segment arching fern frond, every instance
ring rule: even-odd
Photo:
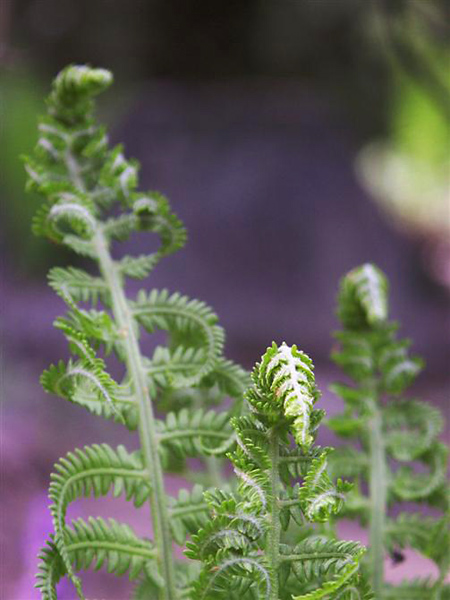
[[[387,405],[383,413],[383,421],[385,429],[385,439],[386,449],[393,458],[400,461],[412,461],[427,452],[441,432],[443,427],[442,416],[439,410],[423,402],[411,400],[403,400]]]
[[[447,470],[449,451],[448,447],[444,443],[438,442],[434,442],[432,446],[424,453],[420,456],[420,460],[427,468],[427,472],[417,473],[412,466],[401,466],[393,476],[391,484],[391,490],[394,497],[400,500],[407,501],[420,501],[425,500],[444,484],[447,479]]]
[[[304,594],[293,597],[293,600],[316,600],[327,597],[344,587],[347,583],[353,579],[359,568],[359,562],[365,551],[358,543],[329,540],[311,537],[305,540],[293,548],[288,555],[281,555],[282,559],[289,563],[293,573],[301,583],[306,584],[310,583],[315,586],[317,581],[322,581],[322,585]]]
[[[52,516],[55,535],[54,539],[61,557],[65,565],[65,570],[80,590],[80,583],[74,575],[68,549],[68,537],[66,531],[65,519],[68,505],[75,500],[84,496],[94,495],[96,497],[107,494],[112,490],[115,497],[125,492],[127,500],[133,499],[136,506],[140,506],[148,499],[150,492],[149,478],[138,451],[130,455],[122,445],[114,450],[106,444],[85,446],[83,450],[78,449],[73,453],[69,453],[55,465],[55,472],[52,474],[49,495],[51,502],[50,509]]]
[[[90,517],[86,523],[83,519],[72,521],[72,528],[66,528],[66,550],[75,571],[84,570],[92,567],[97,570],[105,566],[109,573],[113,573],[120,576],[127,572],[130,579],[134,579],[143,574],[154,583],[157,587],[161,587],[162,583],[157,573],[155,566],[156,551],[152,543],[148,540],[138,538],[129,526],[110,519],[106,523],[104,519]],[[37,587],[41,590],[42,600],[57,600],[56,585],[61,578],[68,572],[56,545],[50,540],[39,556],[40,560]],[[85,597],[79,586],[77,592],[81,599]]]
[[[334,486],[327,472],[327,451],[323,451],[321,456],[312,460],[310,467],[299,492],[299,498],[302,509],[308,520],[323,522],[328,520],[332,514],[338,514],[344,505],[345,493],[351,490],[352,485],[339,479]]]
[[[82,270],[71,267],[67,268],[56,267],[50,270],[48,277],[50,285],[54,288],[57,293],[62,296],[68,296],[76,302],[80,301],[87,302],[89,300],[96,304],[100,298],[104,304],[109,305],[110,301],[109,292],[105,283],[101,278],[93,276]]]
[[[162,452],[172,453],[184,457],[189,456],[224,455],[234,442],[233,431],[227,426],[228,416],[226,412],[218,413],[212,410],[206,411],[199,409],[195,410],[183,409],[177,413],[172,412],[168,414],[165,421],[158,421],[158,436]]]
[[[104,362],[98,358],[75,362],[69,361],[66,365],[62,360],[57,365],[53,365],[41,375],[41,383],[45,391],[54,394],[71,401],[76,402],[77,398],[76,392],[82,382],[90,391],[94,393],[100,402],[107,403],[110,410],[116,414],[117,418],[123,421],[123,417],[115,403],[115,397],[118,390],[118,386],[106,372],[104,369]]]
[[[138,294],[137,300],[133,306],[133,313],[137,320],[150,332],[159,329],[167,330],[181,346],[191,346],[204,348],[204,362],[198,370],[187,375],[180,375],[174,374],[174,383],[178,386],[188,386],[198,383],[215,368],[217,360],[223,350],[224,336],[222,328],[217,325],[217,317],[205,303],[190,299],[177,293],[171,294],[166,290],[159,291],[154,290],[148,295],[143,291]]]

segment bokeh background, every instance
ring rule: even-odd
[[[111,128],[112,141],[124,141],[128,155],[140,159],[142,187],[164,192],[189,230],[189,243],[184,251],[162,262],[146,285],[179,290],[213,305],[227,333],[226,355],[249,368],[273,339],[297,344],[314,358],[324,406],[332,415],[341,405],[326,389],[337,375],[329,359],[335,321],[334,308],[338,279],[349,269],[365,261],[374,261],[391,279],[392,315],[402,321],[402,333],[414,339],[414,350],[425,357],[428,367],[413,390],[449,413],[450,172],[450,5],[444,0],[165,0],[0,0],[0,133],[2,396],[1,450],[2,454],[0,596],[5,600],[32,600],[39,596],[32,588],[38,549],[50,528],[46,490],[53,461],[77,445],[105,441],[136,446],[136,440],[114,424],[104,422],[63,401],[44,396],[38,381],[41,370],[67,353],[64,341],[51,322],[64,308],[44,281],[48,267],[74,261],[57,247],[30,235],[30,222],[39,200],[24,193],[24,172],[19,156],[30,151],[36,141],[36,118],[42,113],[51,78],[67,63],[88,63],[114,70],[116,85],[100,102],[99,115]],[[130,512],[122,502],[85,502],[79,503],[75,513],[125,517],[139,531],[145,532],[149,514]],[[124,600],[127,586],[105,574],[87,575],[90,597]],[[413,557],[408,566],[387,564],[391,580],[401,579],[414,564],[414,576],[430,572],[430,565]],[[69,586],[61,587],[61,600],[75,597]],[[349,526],[343,535],[366,535]],[[133,250],[145,250],[144,237]]]

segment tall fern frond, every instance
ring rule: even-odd
[[[55,583],[65,574],[74,582],[79,598],[84,598],[81,583],[75,571],[106,563],[110,571],[120,574],[126,570],[157,588],[161,600],[182,600],[191,582],[177,579],[170,532],[172,501],[164,489],[162,462],[190,456],[200,457],[208,466],[210,479],[217,479],[220,468],[211,456],[224,454],[234,443],[234,435],[227,423],[228,416],[191,405],[187,413],[174,401],[168,415],[158,420],[154,414],[154,400],[163,409],[164,397],[189,387],[189,392],[209,401],[205,390],[214,390],[213,403],[220,404],[227,396],[240,397],[249,375],[223,357],[224,333],[215,314],[205,303],[165,291],[139,292],[134,302],[126,294],[127,278],[141,279],[149,275],[162,258],[179,250],[186,242],[186,230],[161,193],[139,191],[139,163],[126,157],[122,146],[110,147],[105,128],[97,123],[94,112],[96,96],[112,84],[111,72],[71,64],[55,78],[48,101],[48,114],[39,121],[39,140],[32,157],[26,159],[27,187],[44,198],[32,224],[35,232],[95,262],[96,270],[57,266],[49,274],[50,285],[64,301],[68,311],[54,322],[67,339],[72,358],[47,368],[40,379],[45,390],[82,406],[98,416],[113,420],[139,432],[141,452],[130,454],[121,446],[115,451],[106,445],[95,445],[70,453],[58,463],[49,489],[55,536],[43,552],[39,587],[45,600],[56,600]],[[65,523],[68,504],[85,495],[102,496],[110,492],[134,501],[136,508],[149,501],[154,534],[154,546],[147,540],[139,540],[125,526],[100,520],[74,521],[72,530]],[[115,246],[138,232],[149,232],[159,244],[154,252],[139,256],[120,255]],[[152,358],[143,357],[139,339],[142,327],[151,332],[159,328],[169,332],[168,348],[156,350]],[[112,351],[126,368],[119,384],[109,375],[106,364]],[[193,527],[187,513],[171,520],[179,542]]]
[[[398,596],[384,585],[383,562],[386,553],[400,547],[412,547],[436,562],[440,574],[436,584],[435,594],[441,593],[444,579],[449,567],[442,559],[442,553],[432,551],[436,546],[434,520],[426,519],[421,512],[414,515],[402,515],[395,521],[387,519],[388,510],[398,502],[408,501],[437,506],[446,514],[449,510],[448,497],[443,493],[448,466],[448,447],[438,440],[443,427],[443,419],[439,410],[423,402],[406,398],[403,394],[423,367],[423,362],[409,353],[410,341],[397,339],[398,326],[388,321],[388,281],[377,267],[367,264],[353,270],[342,279],[338,300],[338,314],[344,328],[336,335],[340,348],[333,353],[334,360],[354,382],[354,386],[339,384],[333,386],[333,391],[343,399],[346,405],[345,412],[329,420],[328,425],[339,435],[358,444],[358,459],[353,462],[351,458],[356,450],[350,450],[350,460],[342,461],[342,451],[336,453],[335,470],[341,468],[357,477],[360,485],[355,486],[344,514],[359,518],[362,524],[369,524],[370,538],[369,567],[376,598],[427,597],[427,591],[420,596],[422,584],[407,584],[398,588]],[[369,484],[367,498],[361,492]],[[417,470],[416,463],[420,463],[423,468]],[[348,447],[343,451],[349,453]]]
[[[92,568],[97,570],[105,566],[108,572],[118,575],[122,575],[127,572],[130,579],[134,579],[143,573],[160,588],[162,583],[156,571],[155,564],[156,553],[153,545],[150,541],[139,539],[128,525],[119,523],[112,519],[107,522],[103,519],[90,517],[86,523],[83,519],[72,520],[72,527],[67,527],[65,531],[66,537],[66,551],[71,564],[70,568],[77,571]],[[41,552],[37,586],[41,591],[43,600],[57,600],[56,585],[63,575],[67,573],[66,565],[62,558],[56,545],[51,540]],[[80,596],[84,598],[81,591]]]

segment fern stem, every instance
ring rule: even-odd
[[[102,232],[98,230],[93,239],[97,253],[100,270],[110,290],[112,301],[112,309],[119,329],[122,333],[128,372],[130,376],[136,396],[139,412],[139,436],[146,468],[152,477],[151,485],[150,502],[155,542],[158,550],[158,561],[161,574],[164,580],[164,585],[161,591],[161,600],[175,600],[177,596],[175,582],[175,577],[169,521],[162,469],[158,452],[158,442],[152,403],[147,385],[145,370],[139,345],[134,329],[133,317],[129,308],[117,267],[111,257],[107,242]]]
[[[372,408],[372,415],[369,425],[370,432],[369,436],[370,450],[370,476],[369,483],[371,508],[369,533],[370,539],[370,556],[373,589],[376,598],[382,598],[384,582],[384,548],[385,520],[387,507],[386,472],[386,460],[384,442],[382,430],[382,421],[380,409],[376,406],[374,401]]]
[[[161,590],[161,600],[176,600],[177,596],[175,581],[175,576],[169,520],[162,469],[159,457],[157,435],[152,403],[147,385],[146,375],[138,340],[135,334],[133,318],[124,291],[120,274],[111,256],[108,243],[101,228],[97,225],[92,241],[95,247],[100,271],[110,291],[112,302],[112,310],[119,329],[122,333],[126,357],[126,364],[137,399],[139,415],[139,437],[146,470],[152,474],[150,494],[150,504],[155,544],[158,550],[158,561],[160,572],[164,580],[164,585]],[[83,192],[87,192],[77,161],[69,149],[64,157],[69,176],[76,187]]]
[[[271,465],[270,474],[270,506],[268,535],[267,556],[269,567],[271,587],[269,597],[270,600],[279,600],[279,585],[278,570],[280,562],[280,555],[279,551],[281,534],[281,524],[279,514],[280,510],[279,503],[279,490],[280,486],[279,469],[279,445],[278,434],[275,427],[269,431],[269,456]]]

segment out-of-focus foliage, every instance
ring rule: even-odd
[[[444,9],[436,2],[410,2],[403,11],[393,15],[382,11],[383,3],[378,1],[378,28],[379,36],[393,69],[393,93],[389,112],[387,137],[367,146],[360,155],[359,170],[363,181],[373,195],[400,224],[421,234],[446,237],[450,231],[449,206],[450,184],[450,27],[446,25]]]
[[[446,236],[450,231],[449,207],[450,187],[450,123],[445,114],[420,83],[411,79],[403,79],[394,100],[392,114],[390,140],[371,144],[364,149],[359,158],[359,170],[363,181],[377,200],[403,225],[409,228],[434,235]],[[450,101],[450,69],[447,74]]]
[[[38,113],[43,110],[43,103],[39,92],[40,86],[31,73],[25,70],[13,72],[4,68],[0,73],[0,112],[1,124],[0,165],[1,175],[0,202],[3,226],[3,232],[9,247],[15,256],[15,266],[32,271],[46,261],[51,251],[44,241],[29,235],[30,223],[38,205],[36,195],[31,195],[24,201],[23,190],[25,183],[25,174],[18,156],[31,150],[36,140],[35,124]]]

